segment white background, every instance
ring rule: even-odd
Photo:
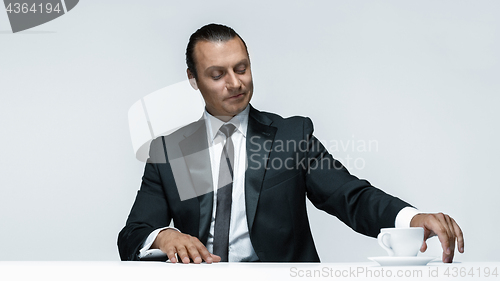
[[[12,35],[6,12],[0,12],[0,260],[119,260],[116,244],[117,235],[124,224],[140,184],[144,164],[135,159],[128,130],[127,111],[133,103],[152,92],[185,79],[185,48],[190,34],[203,25],[212,22],[223,23],[233,27],[246,41],[250,51],[255,88],[252,104],[259,109],[278,113],[283,116],[301,115],[311,117],[315,124],[315,133],[328,147],[335,141],[351,146],[330,151],[339,159],[351,158],[350,171],[378,187],[407,201],[423,211],[443,211],[453,216],[465,231],[466,253],[455,258],[459,261],[499,261],[498,224],[500,187],[497,179],[500,136],[498,129],[500,94],[499,1],[140,1],[96,1],[86,0],[62,17],[24,32]],[[367,261],[366,257],[386,255],[375,240],[355,233],[333,217],[311,207],[309,215],[315,240],[323,262]],[[371,141],[379,143],[369,151],[360,151],[351,144]],[[433,243],[429,254],[439,256],[439,244]]]

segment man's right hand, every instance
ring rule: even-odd
[[[205,246],[200,242],[198,238],[182,233],[174,229],[165,229],[160,232],[153,243],[150,249],[159,249],[166,254],[172,263],[177,263],[176,253],[182,263],[189,263],[192,259],[194,263],[198,264],[202,262],[202,260],[209,264],[213,262],[218,262],[222,259],[219,256],[209,253]]]

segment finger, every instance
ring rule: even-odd
[[[423,241],[422,245],[420,249],[420,253],[421,251],[422,253],[426,251],[427,247],[427,245],[426,241]]]
[[[188,257],[187,249],[183,246],[176,246],[177,254],[179,257],[180,261],[181,261],[186,264],[190,262],[189,255]]]
[[[448,215],[444,215],[446,222],[447,229],[449,230],[449,235],[448,239],[449,243],[449,248],[450,250],[447,256],[444,261],[447,262],[452,262],[454,256],[455,244],[456,237],[454,229],[452,223],[451,219]]]
[[[436,234],[432,231],[426,228],[424,228],[424,240],[428,240],[426,239],[436,236]]]
[[[445,263],[450,263],[448,259],[448,255],[444,252],[442,254],[442,262]]]
[[[451,218],[451,219],[453,226],[457,239],[457,243],[459,252],[462,253],[464,252],[464,242],[463,233],[461,229],[453,218]]]
[[[213,259],[211,255],[204,245],[200,242],[196,244],[198,244],[198,251],[204,261],[209,264],[213,262]]]
[[[434,233],[430,230],[426,228],[424,228],[424,240],[421,246],[421,248],[420,250],[422,253],[426,251],[428,246],[426,242],[428,238],[435,236],[435,233]]]
[[[447,262],[448,255],[449,249],[449,242],[446,227],[443,223],[444,220],[445,223],[444,217],[441,216],[444,214],[438,214],[434,215],[430,215],[425,223],[424,227],[435,233],[437,235],[442,247],[443,251],[443,256],[442,258],[443,262]],[[440,215],[443,220],[443,221],[440,220]]]
[[[176,253],[174,248],[172,248],[168,250],[167,249],[166,253],[168,257],[168,258],[172,263],[176,263],[177,261],[175,253]]]
[[[221,261],[221,257],[217,255],[213,254],[210,254],[213,260],[213,262],[219,262]]]
[[[450,239],[451,233],[449,229],[448,224],[446,220],[445,215],[441,213],[438,214],[434,216],[435,219],[433,225],[435,229],[433,231],[437,234],[442,246],[443,250],[446,255],[450,255],[451,252],[450,247]]]
[[[455,237],[450,227],[449,222],[450,224],[449,216],[442,213],[440,213],[435,216],[438,222],[438,230],[441,234],[438,233],[438,237],[442,244],[443,252],[442,261],[445,263],[451,263],[453,259],[454,253],[455,241]]]
[[[446,221],[446,226],[448,230],[449,234],[449,238],[450,248],[452,254],[454,253],[456,236],[454,230],[453,225],[451,221],[451,219],[448,215],[444,215],[444,217]]]
[[[195,245],[194,244],[190,244],[187,248],[189,257],[192,259],[195,264],[198,264],[202,262],[202,259]]]

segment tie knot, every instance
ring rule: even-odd
[[[229,123],[228,123],[226,124],[225,124],[219,129],[226,137],[227,138],[231,137],[231,135],[235,132],[236,128],[233,124]]]

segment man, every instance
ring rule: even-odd
[[[313,135],[313,127],[310,119],[302,117],[283,118],[277,115],[256,110],[249,103],[253,93],[253,84],[249,57],[246,45],[240,36],[230,28],[222,25],[211,24],[201,28],[191,36],[186,52],[187,74],[193,87],[200,90],[206,104],[204,116],[200,121],[191,124],[168,136],[157,138],[151,144],[150,159],[146,165],[142,185],[125,226],[119,235],[118,244],[122,260],[138,260],[147,249],[160,249],[171,262],[196,263],[226,261],[293,261],[304,262],[319,261],[312,237],[306,211],[306,196],[316,207],[336,216],[356,231],[374,237],[385,227],[424,227],[425,239],[437,235],[443,248],[443,262],[452,262],[456,240],[459,252],[463,253],[464,243],[462,231],[452,218],[443,214],[420,214],[406,202],[387,194],[350,174],[342,165],[331,156]],[[191,176],[191,180],[183,181],[178,178],[182,174]],[[167,227],[172,219],[176,228]],[[184,194],[185,190],[192,190],[190,197]],[[424,241],[421,252],[427,247]],[[220,184],[225,178],[228,183]]]

